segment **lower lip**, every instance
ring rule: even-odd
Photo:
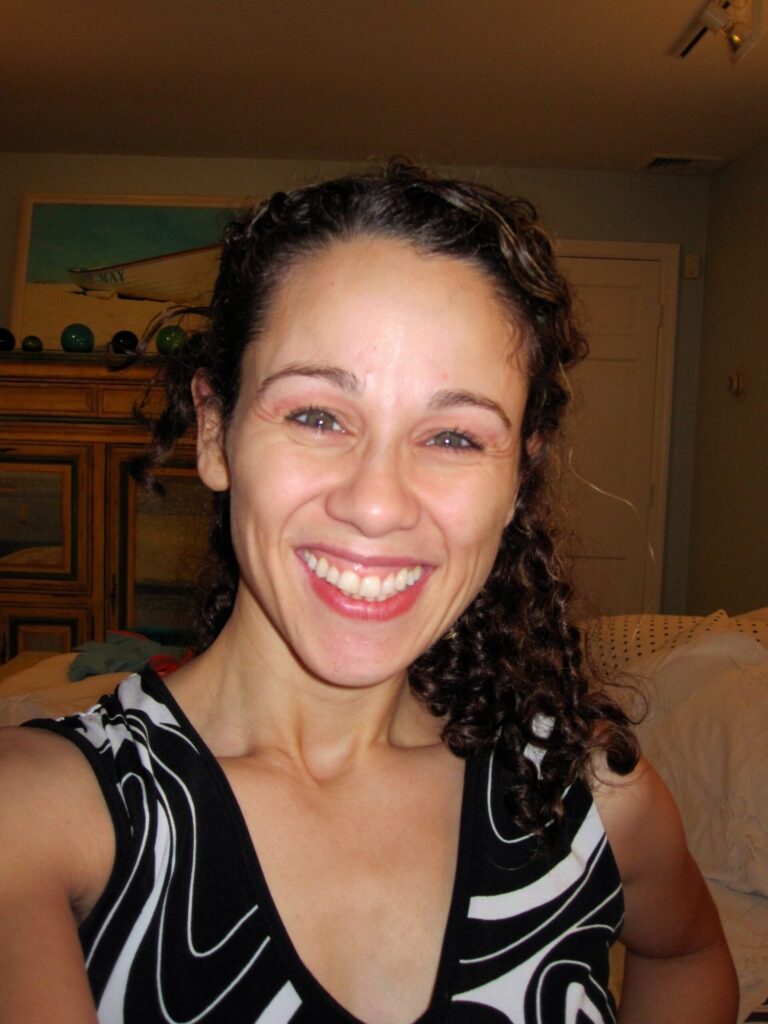
[[[348,618],[376,622],[383,622],[403,615],[415,604],[422,592],[427,579],[430,573],[429,569],[422,566],[422,577],[412,585],[383,601],[369,601],[352,597],[318,577],[307,565],[302,558],[299,559],[309,579],[311,587],[321,600],[335,612]]]

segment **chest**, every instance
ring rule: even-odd
[[[567,794],[568,841],[556,863],[540,862],[505,817],[506,797],[487,761],[471,758],[450,784],[442,772],[376,773],[387,785],[344,793],[340,801],[304,800],[271,778],[257,784],[197,748],[179,729],[165,728],[151,735],[152,758],[136,758],[124,741],[116,766],[126,827],[121,827],[118,856],[108,890],[79,929],[93,994],[102,1020],[225,1020],[230,1024],[280,1020],[297,1024],[353,1021],[379,1024],[474,1024],[482,1020],[546,1021],[615,1020],[607,989],[607,949],[623,919],[621,880],[586,791],[574,785]]]
[[[398,1024],[415,1020],[426,1008],[432,995],[453,900],[460,845],[463,767],[459,762],[449,770],[435,773],[428,781],[408,776],[333,787],[331,792],[310,792],[275,774],[243,773],[235,765],[224,768],[246,824],[275,916],[303,965],[332,997],[355,1016],[372,1024]]]

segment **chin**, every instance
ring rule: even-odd
[[[393,657],[390,643],[387,651],[382,650],[382,644],[341,643],[334,649],[332,638],[326,637],[322,647],[323,657],[309,656],[302,658],[305,668],[317,679],[330,685],[347,689],[364,689],[400,678],[405,681],[411,659],[404,663],[402,655],[402,644],[398,645],[398,657]]]
[[[343,689],[365,689],[375,687],[386,682],[400,678],[404,683],[407,678],[407,666],[403,667],[400,663],[392,666],[391,671],[382,665],[366,667],[355,669],[349,666],[342,667],[338,665],[325,663],[321,665],[311,665],[307,666],[312,674],[319,680],[329,685]]]

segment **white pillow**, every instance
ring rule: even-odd
[[[650,712],[638,729],[642,749],[667,783],[680,809],[692,852],[706,877],[721,881],[737,891],[768,894],[768,652],[748,636],[736,633],[717,633],[699,637],[689,644],[676,648],[650,666]]]
[[[762,609],[740,616],[735,616],[730,620],[739,631],[745,633],[755,639],[764,647],[768,650],[768,609]]]
[[[744,631],[721,609],[705,617],[647,614],[631,614],[603,617],[586,621],[582,625],[586,647],[592,663],[606,679],[636,669],[635,663],[656,659],[676,647],[688,644],[699,636],[713,632]]]

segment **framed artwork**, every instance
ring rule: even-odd
[[[130,331],[140,337],[154,318],[172,306],[204,304],[209,300],[217,271],[222,230],[235,211],[248,204],[246,200],[228,198],[25,194],[22,203],[10,327],[19,342],[29,334],[41,338],[45,350],[61,350],[61,331],[70,324],[85,324],[94,334],[96,351],[103,350],[117,331]]]

